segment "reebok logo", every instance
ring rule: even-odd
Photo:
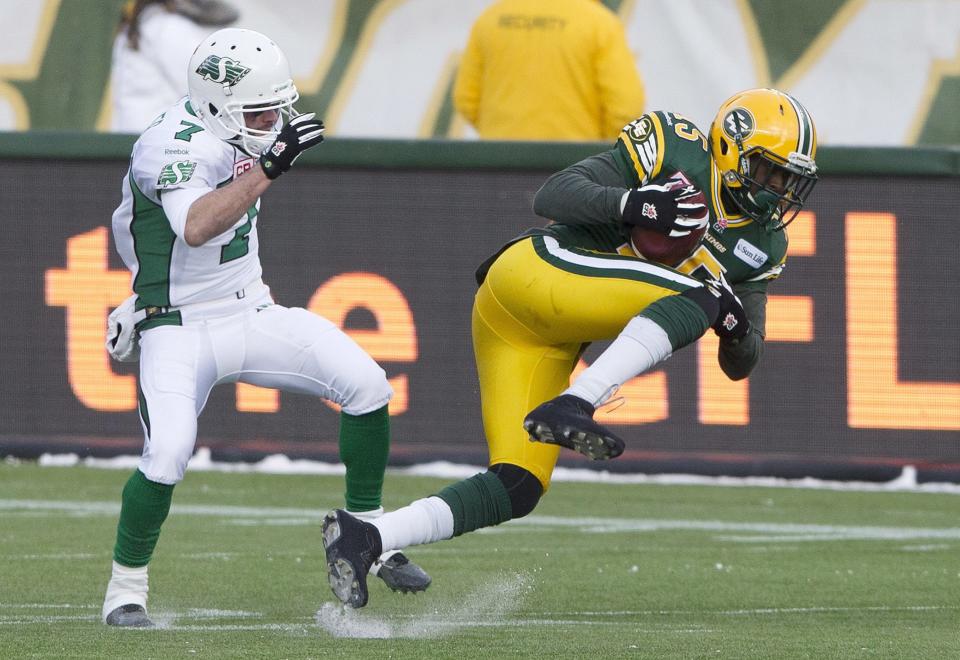
[[[692,196],[696,195],[698,191],[696,187],[692,184],[683,187],[680,193],[676,196],[677,200],[682,200]]]

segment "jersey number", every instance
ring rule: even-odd
[[[674,268],[679,271],[702,281],[709,279],[719,279],[726,270],[706,246],[701,245],[688,257]]]
[[[193,134],[204,130],[202,126],[183,120],[182,120],[180,125],[186,127],[174,134],[175,139],[190,142]]]
[[[222,264],[245,256],[249,251],[249,234],[252,229],[252,222],[258,213],[256,205],[250,207],[247,212],[247,222],[236,229],[234,236],[228,244],[222,246],[220,262]]]
[[[675,120],[674,126],[675,132],[678,136],[686,140],[693,141],[700,140],[704,151],[708,151],[708,142],[706,137],[687,118],[674,114]]]

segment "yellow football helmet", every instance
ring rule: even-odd
[[[815,125],[807,110],[792,96],[774,89],[752,89],[737,94],[723,103],[711,125],[709,136],[712,157],[720,171],[723,185],[742,212],[757,222],[776,230],[782,229],[796,216],[817,181],[815,157],[817,145]]]

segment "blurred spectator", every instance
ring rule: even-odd
[[[111,82],[111,130],[117,132],[140,133],[164,110],[187,93],[187,67],[191,56],[202,39],[220,27],[235,22],[239,15],[235,8],[219,0],[132,0],[125,4],[112,53]]]
[[[499,0],[482,13],[473,26],[459,69],[454,90],[454,105],[484,139],[574,140],[614,140],[624,125],[643,113],[644,91],[621,21],[598,0]]]

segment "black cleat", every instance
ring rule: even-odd
[[[325,517],[322,528],[323,543],[326,555],[328,579],[334,595],[344,604],[354,608],[360,608],[366,605],[368,598],[367,573],[381,553],[381,543],[378,531],[372,524],[359,520],[343,510],[338,509],[328,513]]]
[[[594,406],[579,397],[567,394],[561,395],[542,404],[529,413],[522,424],[529,434],[532,441],[559,445],[576,451],[594,460],[604,460],[615,458],[623,453],[625,446],[623,440],[612,433],[602,425],[593,420]]]
[[[106,616],[105,623],[110,626],[140,628],[149,628],[154,627],[154,624],[148,616],[144,607],[137,604],[127,604],[114,609]]]
[[[421,568],[416,564],[410,561],[404,554],[397,552],[384,561],[377,560],[374,567],[379,578],[383,580],[390,589],[396,592],[409,593],[415,593],[424,591],[431,585],[431,577]]]

